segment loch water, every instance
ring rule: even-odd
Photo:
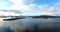
[[[60,18],[48,18],[48,19],[45,19],[45,18],[31,18],[31,17],[28,17],[24,19],[12,20],[12,21],[0,21],[0,31],[5,32],[6,31],[6,32],[11,32],[11,31],[9,31],[10,28],[10,29],[15,31],[16,28],[16,30],[19,29],[23,31],[23,30],[32,29],[33,28],[34,29],[35,26],[38,28],[38,30],[49,29],[50,30],[50,29],[54,29],[55,32],[60,31]],[[7,31],[8,30],[8,31]]]

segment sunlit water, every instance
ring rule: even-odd
[[[47,28],[51,29],[49,28],[58,28],[59,30],[60,26],[60,18],[50,18],[46,19],[42,18],[31,18],[27,17],[26,19],[21,19],[10,21],[0,21],[0,27],[9,27],[13,30],[17,29],[24,30],[30,28],[34,28],[32,27],[36,26],[40,29]]]

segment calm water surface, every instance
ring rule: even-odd
[[[46,19],[42,18],[28,18],[24,19],[20,19],[11,21],[0,21],[0,27],[10,27],[12,29],[23,29],[21,30],[29,28],[31,27],[32,29],[35,25],[36,26],[40,29],[47,28],[51,29],[49,28],[54,28],[58,30],[60,29],[60,18],[50,18]]]

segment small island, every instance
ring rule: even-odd
[[[7,21],[16,20],[20,19],[24,19],[26,17],[22,16],[0,16],[1,19],[2,17],[2,20]]]

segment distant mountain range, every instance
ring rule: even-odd
[[[56,16],[46,15],[41,15],[39,16],[32,16],[32,18],[60,18],[60,16]]]

